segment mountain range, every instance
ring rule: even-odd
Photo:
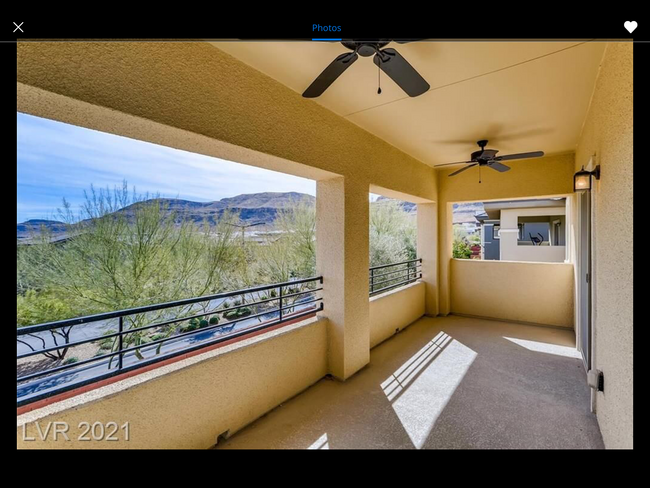
[[[166,206],[169,212],[177,212],[178,220],[187,219],[199,223],[205,220],[211,225],[215,225],[221,215],[226,211],[238,212],[240,220],[243,224],[262,222],[271,224],[275,219],[282,208],[302,203],[311,206],[315,205],[315,197],[310,195],[297,192],[264,192],[266,193],[245,194],[210,202],[197,202],[188,200],[164,198],[152,199],[126,206],[115,213],[133,215],[138,206],[158,202]],[[65,236],[66,224],[57,220],[33,219],[17,224],[17,239],[28,239],[33,232],[39,232],[43,226],[52,233],[52,237],[57,240]]]
[[[483,213],[484,211],[483,203],[479,202],[473,202],[469,203],[462,203],[453,205],[453,224],[467,223],[476,224],[477,222],[475,215],[478,214]]]
[[[261,222],[272,224],[281,208],[303,203],[310,206],[315,205],[315,197],[310,195],[297,192],[263,192],[265,193],[245,194],[210,202],[197,202],[188,200],[165,198],[148,200],[130,205],[117,212],[128,215],[133,214],[137,206],[157,201],[167,206],[170,212],[176,212],[180,220],[186,218],[198,223],[206,221],[213,226],[225,210],[238,212],[241,222],[245,224]],[[66,224],[57,220],[33,219],[17,224],[17,239],[27,242],[33,232],[39,232],[42,226],[52,233],[52,237],[56,240],[65,239]],[[481,203],[454,204],[454,222],[475,221],[474,214],[484,211]],[[409,202],[401,202],[402,209],[413,214],[418,206]],[[380,196],[376,202],[390,201],[387,197]]]

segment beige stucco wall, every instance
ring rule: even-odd
[[[612,43],[608,44],[602,63],[591,104],[576,153],[575,170],[587,164],[592,155],[601,167],[601,180],[595,182],[594,191],[595,204],[593,209],[595,242],[592,257],[593,265],[594,301],[595,367],[603,371],[605,379],[605,392],[596,394],[596,411],[606,448],[625,448],[633,446],[633,309],[633,127],[633,43]]]
[[[422,281],[425,285],[425,313],[429,316],[437,316],[439,312],[438,270],[438,207],[436,203],[418,203],[417,208],[417,251],[418,257],[422,259],[421,266]]]
[[[574,154],[568,153],[521,161],[509,161],[510,171],[503,173],[488,171],[482,171],[482,183],[479,183],[476,172],[466,171],[453,177],[449,177],[457,168],[437,170],[438,182],[438,209],[439,223],[438,227],[439,257],[438,269],[439,303],[439,314],[446,315],[451,311],[450,294],[450,275],[449,271],[452,252],[452,203],[459,202],[500,200],[509,199],[519,199],[535,197],[564,196],[573,192]]]
[[[327,372],[327,320],[310,319],[242,342],[186,359],[19,416],[17,424],[17,446],[22,448],[207,448],[214,445],[218,436],[227,431],[232,434],[279,404],[297,394],[322,378]],[[128,421],[130,425],[130,441],[125,441],[121,430],[116,435],[119,441],[78,441],[81,431],[77,426],[82,422],[116,422],[120,426]],[[39,438],[36,421],[44,432],[49,422],[68,422],[70,442],[61,437],[55,443],[51,432],[43,442]],[[29,436],[40,440],[25,441],[23,431]]]
[[[566,263],[539,263],[453,259],[451,263],[451,313],[573,328],[573,265]]]
[[[370,348],[374,347],[423,316],[425,312],[425,284],[420,281],[370,298]]]

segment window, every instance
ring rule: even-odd
[[[519,238],[517,244],[520,246],[547,246],[551,244],[551,224],[548,216],[537,216],[531,217],[519,216],[518,219]]]
[[[500,238],[499,234],[500,230],[500,225],[494,225],[493,228],[493,239],[498,239]]]

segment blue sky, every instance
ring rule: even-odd
[[[314,181],[215,158],[169,148],[19,113],[17,117],[17,222],[38,218],[53,218],[64,197],[70,202],[75,213],[83,198],[83,193],[92,184],[96,187],[113,187],[127,180],[130,188],[135,186],[138,193],[159,193],[161,197],[178,198],[202,202],[211,201],[246,193],[295,191],[315,195],[316,186]]]

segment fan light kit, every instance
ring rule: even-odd
[[[429,90],[430,86],[418,72],[393,48],[383,48],[393,40],[370,40],[344,40],[340,43],[352,52],[341,54],[331,62],[303,93],[303,97],[314,98],[319,96],[361,56],[366,57],[374,56],[373,61],[378,68],[386,74],[411,97],[419,96]],[[394,41],[400,44],[415,41],[420,39]],[[382,93],[379,88],[378,93]]]
[[[481,167],[488,167],[500,172],[506,172],[512,168],[501,163],[501,161],[526,159],[540,157],[544,155],[544,151],[539,151],[507,155],[497,156],[498,150],[490,149],[485,149],[489,140],[479,140],[477,143],[481,150],[473,152],[469,161],[464,161],[437,165],[436,168],[443,166],[462,164],[467,164],[469,165],[448,175],[449,177],[454,176],[462,172],[475,166],[479,166],[479,183],[481,182],[480,173]]]

